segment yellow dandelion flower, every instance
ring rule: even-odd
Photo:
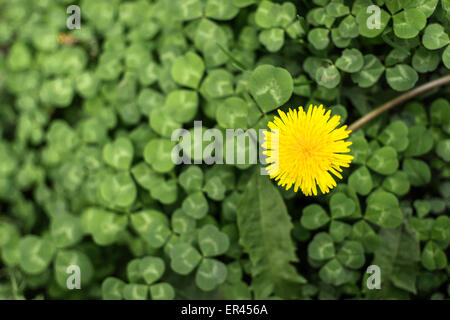
[[[265,137],[262,147],[266,149],[265,153],[267,157],[266,162],[270,164],[266,169],[272,179],[278,180],[278,185],[285,186],[288,191],[293,185],[296,193],[299,187],[305,195],[317,195],[317,184],[322,193],[327,193],[337,184],[331,173],[342,180],[341,167],[348,167],[354,156],[342,153],[348,153],[351,143],[343,140],[349,136],[351,131],[346,129],[346,125],[336,128],[339,124],[340,116],[334,116],[330,118],[331,110],[326,111],[323,105],[315,106],[311,105],[306,113],[301,106],[296,110],[289,109],[288,113],[278,110],[279,116],[267,124],[272,131],[265,131]]]

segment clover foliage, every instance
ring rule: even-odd
[[[341,124],[354,122],[375,108],[419,86],[450,75],[450,1],[446,0],[113,0],[48,1],[0,0],[0,299],[378,299],[449,299],[450,191],[450,85],[435,87],[381,114],[350,134],[352,162],[342,173],[343,178],[329,194],[310,197],[277,187],[254,163],[229,164],[225,159],[251,154],[249,147],[230,148],[224,139],[222,153],[215,151],[213,164],[195,152],[183,155],[189,161],[178,164],[173,162],[174,132],[182,127],[195,138],[182,137],[206,153],[209,145],[200,139],[207,128],[223,134],[229,129],[264,129],[277,111],[322,103],[334,115],[339,115]],[[371,265],[380,267],[380,289],[369,286]],[[69,28],[77,19],[68,8],[71,4],[80,7],[79,28]],[[194,121],[203,121],[199,141]],[[79,275],[79,288],[72,287]]]

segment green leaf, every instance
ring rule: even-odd
[[[209,208],[208,202],[204,195],[201,191],[197,191],[192,193],[185,198],[182,204],[182,208],[185,213],[189,216],[195,219],[200,219],[205,217],[208,212]]]
[[[431,206],[430,202],[426,200],[424,200],[416,199],[413,204],[416,211],[418,217],[422,218],[424,217],[430,212]]]
[[[308,256],[313,259],[318,260],[327,260],[335,256],[335,250],[332,239],[329,234],[323,232],[319,232],[321,233],[316,234],[308,246]]]
[[[330,2],[326,7],[326,11],[329,16],[336,18],[341,17],[345,15],[349,14],[350,11],[348,7],[341,3],[335,2]]]
[[[339,219],[351,216],[355,213],[356,206],[353,200],[345,195],[344,193],[339,192],[332,194],[330,201],[330,205],[331,217],[334,219]]]
[[[390,12],[393,14],[397,12],[406,7],[411,0],[386,0],[386,5]]]
[[[425,30],[422,40],[423,44],[427,49],[432,50],[440,49],[450,43],[450,39],[443,26],[437,23],[433,23],[428,25]]]
[[[418,80],[418,76],[416,71],[408,65],[404,64],[399,64],[394,67],[386,69],[386,78],[388,83],[394,90],[399,91],[405,91],[410,89],[414,87],[414,86]]]
[[[120,207],[124,208],[129,207],[133,204],[135,200],[137,195],[137,191],[134,182],[129,173],[125,172],[121,172],[109,175],[101,182],[100,187],[100,193],[102,198],[109,206],[114,207]]]
[[[168,112],[168,110],[163,107],[160,108],[152,109],[150,113],[150,125],[153,130],[157,133],[166,138],[170,138],[173,132],[177,129],[181,128],[181,124],[174,120]]]
[[[151,167],[142,161],[136,165],[131,169],[132,174],[134,178],[140,186],[148,190],[152,190],[158,188],[164,181],[164,177],[151,168]]]
[[[423,47],[419,47],[415,52],[412,59],[412,65],[418,72],[423,73],[431,72],[435,70],[439,64],[440,60],[440,58],[439,53],[427,50]]]
[[[207,0],[205,10],[205,15],[210,18],[218,20],[229,20],[233,18],[238,14],[239,10],[240,9],[230,2],[224,2],[220,0]]]
[[[450,161],[450,139],[446,139],[438,142],[436,146],[436,154],[446,162],[449,163]]]
[[[366,139],[362,136],[356,136],[352,137],[352,135],[349,140],[353,143],[352,144],[350,148],[350,153],[354,158],[352,162],[356,164],[365,164],[366,160],[369,155],[369,149],[370,151],[369,145]]]
[[[192,232],[195,230],[196,225],[196,221],[185,213],[182,209],[178,209],[173,212],[171,219],[171,222],[172,228],[175,233],[181,234],[185,233]]]
[[[429,152],[433,147],[433,138],[431,132],[427,130],[425,126],[421,125],[416,125],[409,128],[408,137],[411,142],[408,147],[405,151],[405,156],[418,156],[423,155]]]
[[[379,149],[374,152],[371,156],[367,162],[367,166],[378,173],[385,175],[389,175],[393,173],[397,170],[399,165],[397,157],[397,153],[395,149],[389,146],[387,146]]]
[[[348,73],[355,73],[359,71],[360,71],[364,64],[364,58],[362,54],[359,50],[355,49],[345,49],[342,54],[336,61],[336,67],[337,67],[341,70]]]
[[[352,227],[348,224],[338,220],[333,220],[330,224],[329,229],[329,233],[335,243],[337,243],[341,242],[350,235],[352,231]]]
[[[183,123],[191,122],[194,118],[197,112],[199,102],[198,95],[195,91],[189,90],[176,90],[169,93],[166,98],[165,102],[164,107],[166,111],[176,122]]]
[[[186,192],[190,193],[192,192],[201,190],[203,183],[203,171],[197,166],[189,166],[188,168],[179,175],[179,182],[180,184]]]
[[[214,259],[204,259],[201,263],[196,273],[195,282],[200,289],[204,291],[210,291],[214,290],[217,286],[225,281],[227,276],[227,269],[225,265],[221,262]]]
[[[380,190],[379,190],[372,193],[367,199],[367,205],[365,213],[365,219],[378,225],[384,228],[396,228],[402,223],[403,219],[403,215],[399,205],[398,199],[390,193]]]
[[[201,0],[175,0],[173,4],[173,9],[177,11],[173,12],[173,14],[179,19],[184,21],[188,20],[192,20],[201,17],[203,12],[203,4]]]
[[[194,89],[198,88],[200,82],[204,72],[205,68],[203,61],[196,53],[189,51],[185,55],[177,57],[173,63],[171,70],[171,74],[174,81],[181,85]]]
[[[443,52],[442,56],[442,60],[444,64],[447,69],[450,69],[450,45],[446,47],[446,48]]]
[[[222,69],[216,69],[209,72],[202,84],[200,90],[201,92],[206,98],[211,99],[223,98],[232,95],[234,92],[234,80],[232,74],[226,70]]]
[[[164,221],[154,221],[156,222],[150,224],[147,229],[146,232],[145,238],[150,247],[155,248],[159,248],[165,245],[167,242],[172,233],[168,226],[168,224]]]
[[[195,248],[190,245],[186,243],[179,243],[174,245],[171,251],[170,250],[171,266],[172,270],[182,275],[186,275],[193,271],[195,267],[199,264],[201,260],[201,256]]]
[[[236,97],[230,97],[218,106],[216,114],[217,122],[220,126],[226,129],[247,129],[248,107],[247,102],[240,98]]]
[[[337,30],[339,34],[340,37],[347,38],[354,38],[358,37],[359,33],[358,25],[355,17],[351,15],[347,15],[340,23]]]
[[[348,184],[358,193],[364,196],[368,195],[372,189],[374,185],[370,171],[367,169],[368,168],[364,166],[357,169],[351,173],[348,179]]]
[[[124,137],[120,137],[113,142],[105,145],[103,149],[103,158],[107,164],[118,169],[128,170],[132,162],[133,158],[134,149],[132,144],[130,140]]]
[[[273,17],[276,16],[278,7],[276,7],[276,5],[269,1],[265,0],[263,0],[259,5],[255,13],[255,21],[257,25],[263,28],[269,28],[273,26],[275,21]]]
[[[217,201],[221,201],[223,200],[225,196],[226,188],[224,184],[222,182],[221,178],[216,176],[212,178],[208,179],[204,187],[204,190],[208,196],[210,198]]]
[[[378,235],[371,227],[366,221],[361,220],[357,222],[353,225],[352,232],[350,238],[354,240],[360,241],[363,245],[366,252],[374,252],[378,246],[380,241]]]
[[[432,241],[429,241],[425,246],[422,252],[421,260],[424,267],[428,270],[432,271],[442,269],[447,266],[447,259],[446,255],[438,245]]]
[[[340,262],[347,267],[354,269],[359,269],[364,265],[365,261],[364,249],[360,242],[356,241],[347,241],[343,243],[342,247],[338,250],[337,257]]]
[[[311,30],[310,30],[307,37],[309,43],[311,43],[316,50],[322,50],[326,48],[329,44],[330,40],[329,39],[329,30],[324,28],[315,28]]]
[[[284,30],[280,28],[270,28],[272,29],[267,29],[262,31],[259,35],[259,40],[266,48],[269,52],[276,52],[280,50],[283,46],[284,42]]]
[[[439,124],[443,125],[450,122],[450,104],[448,100],[443,98],[438,98],[431,104],[430,111],[430,115],[431,123],[439,125]]]
[[[289,72],[282,68],[275,67],[270,65],[260,65],[252,72],[249,83],[249,88],[250,92],[258,104],[264,112],[268,112],[274,110],[288,101],[292,94],[293,90],[293,80]]]
[[[394,30],[395,35],[400,38],[406,39],[413,38],[419,34],[419,33],[426,25],[427,20],[425,14],[420,10],[416,8],[408,8],[398,13],[393,16]]]
[[[155,225],[163,224],[167,226],[169,224],[167,216],[160,212],[155,210],[149,209],[150,210],[145,210],[137,212],[132,214],[130,218],[131,224],[140,236],[144,237],[147,235],[148,229]]]
[[[139,284],[125,284],[123,288],[122,294],[125,300],[147,300],[148,296],[148,290],[149,292],[147,285]]]
[[[175,297],[175,291],[172,285],[168,284],[170,283],[161,283],[155,284],[150,286],[150,295],[152,300],[173,300]]]
[[[372,54],[364,55],[364,64],[361,70],[355,73],[352,73],[351,77],[353,81],[363,88],[367,88],[375,84],[383,73],[385,68],[378,58]]]
[[[391,291],[393,287],[408,291],[415,294],[417,292],[416,285],[416,280],[418,273],[418,267],[417,263],[420,259],[420,251],[419,242],[414,233],[404,226],[394,229],[381,229],[380,234],[380,244],[378,248],[375,252],[375,257],[372,263],[380,267],[382,273],[381,282],[381,290],[372,290],[368,297],[371,299],[388,299]]]
[[[345,269],[340,262],[336,259],[332,259],[328,262],[320,269],[319,274],[320,279],[326,283],[336,286],[339,286],[345,283],[349,280],[348,275]]]
[[[128,281],[133,282],[131,283],[139,282],[141,279],[141,275],[139,269],[139,264],[140,260],[138,259],[132,259],[134,260],[129,261],[126,268]]]
[[[278,26],[285,28],[286,28],[294,23],[291,22],[293,22],[296,16],[296,6],[291,2],[285,2],[278,6],[279,9],[275,18],[275,25]]]
[[[52,242],[46,239],[41,238],[37,236],[31,235],[27,235],[20,239],[18,250],[19,252],[19,264],[22,270],[28,274],[39,274],[47,269],[52,260],[55,253],[55,247]]]
[[[157,257],[152,257],[148,256],[143,258],[139,260],[139,272],[140,274],[147,284],[151,284],[160,279],[163,274],[165,270],[165,266],[164,262],[161,258]]]
[[[408,158],[406,158],[403,163],[402,169],[408,176],[410,182],[412,186],[420,186],[425,185],[429,183],[431,179],[431,172],[429,167],[425,161]]]
[[[105,300],[121,300],[123,296],[122,295],[123,289],[125,285],[125,283],[121,280],[114,277],[107,277],[102,283],[101,289],[102,293],[102,298]]]
[[[147,163],[151,165],[154,170],[159,173],[166,173],[172,170],[175,165],[172,160],[172,150],[174,146],[174,142],[166,139],[153,139],[148,142],[145,148],[144,153],[144,158]]]
[[[384,145],[393,147],[399,152],[404,151],[407,147],[409,143],[408,134],[408,128],[404,122],[400,120],[397,120],[390,123],[381,133],[378,138]]]
[[[437,241],[448,242],[450,238],[450,218],[447,216],[440,215],[442,216],[437,217],[435,221],[434,222],[431,233],[431,237],[432,239]]]
[[[383,188],[384,188],[388,191],[398,195],[400,196],[404,195],[408,193],[410,189],[410,184],[408,176],[408,174],[403,171],[396,171],[394,174],[389,176],[385,178],[382,184]]]
[[[229,241],[228,236],[224,233],[219,231],[216,226],[212,225],[205,225],[199,230],[198,235],[198,243],[201,251],[205,257],[212,257],[224,254],[228,250],[229,246]]]
[[[251,270],[256,297],[268,297],[273,290],[280,297],[289,294],[285,291],[290,283],[295,282],[303,284],[304,280],[290,263],[297,260],[293,243],[290,233],[293,227],[282,198],[279,193],[266,176],[262,176],[256,171],[252,176],[241,199],[238,209],[237,221],[240,235],[240,243],[249,255],[251,263]],[[265,239],[262,243],[259,239]],[[278,228],[273,228],[274,224]]]
[[[315,78],[318,84],[325,87],[329,89],[335,88],[340,82],[341,78],[340,74],[337,68],[333,65],[329,65],[328,67],[323,67],[323,66],[318,68],[315,73]]]
[[[93,208],[87,208],[83,213],[81,218],[81,222],[84,230],[88,233],[92,234],[95,243],[102,246],[109,245],[117,241],[120,233],[124,231],[127,225],[127,217],[123,215],[123,216],[101,209]]]
[[[304,208],[302,212],[302,216],[300,221],[302,225],[307,229],[313,230],[321,227],[327,224],[331,220],[327,213],[320,205],[316,204],[311,204]]]
[[[57,247],[60,248],[68,247],[77,243],[82,239],[83,235],[83,230],[79,218],[71,215],[63,213],[52,217],[50,227],[52,238]]]
[[[67,107],[71,104],[74,94],[73,85],[72,81],[68,78],[56,78],[54,79],[45,81],[40,89],[39,96],[43,104],[50,105],[63,108]]]

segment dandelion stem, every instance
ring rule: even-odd
[[[395,98],[383,104],[374,110],[365,115],[350,125],[348,129],[354,131],[358,129],[384,112],[416,96],[433,88],[441,86],[450,83],[450,75],[448,75],[432,81],[418,87]]]

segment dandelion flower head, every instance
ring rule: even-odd
[[[301,106],[296,110],[290,110],[286,113],[278,109],[279,116],[267,124],[271,130],[265,131],[265,137],[262,147],[267,150],[263,152],[267,155],[266,163],[270,163],[266,169],[272,179],[278,180],[278,185],[285,186],[288,191],[293,185],[295,193],[300,188],[305,195],[317,195],[317,185],[323,194],[327,193],[336,186],[336,182],[332,174],[342,180],[341,167],[348,167],[354,156],[344,154],[350,152],[349,146],[353,143],[343,140],[349,137],[350,132],[345,125],[338,128],[341,117],[336,115],[330,118],[331,111],[325,109],[323,105],[317,106],[310,105],[306,113]]]

